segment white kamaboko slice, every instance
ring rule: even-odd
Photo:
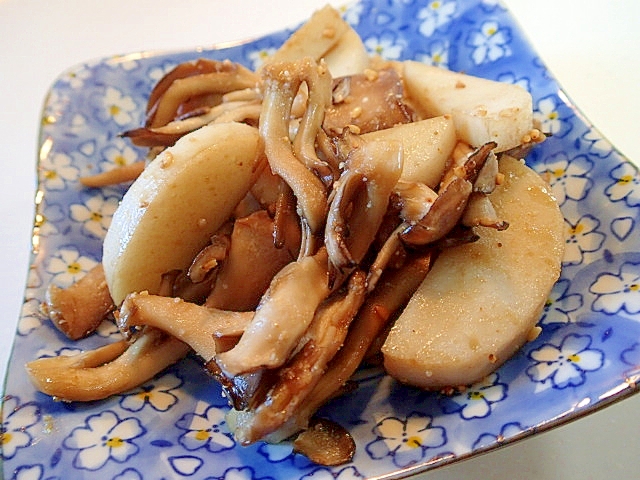
[[[293,33],[268,61],[273,62],[293,62],[306,57],[311,57],[317,62],[324,58],[333,78],[360,73],[369,65],[369,55],[360,37],[346,21],[341,17],[340,12],[328,5],[316,11],[298,30]]]
[[[564,246],[563,231],[563,217],[546,183],[533,171],[519,161],[505,155],[500,162],[500,170],[504,175],[504,181],[490,196],[499,217],[509,221],[509,228],[503,231],[487,228],[477,228],[480,238],[477,242],[445,250],[437,259],[432,269],[394,325],[382,349],[386,371],[401,382],[429,389],[467,385],[483,378],[510,357],[536,333],[535,326],[552,287],[559,275]]]
[[[153,160],[128,190],[114,215],[103,245],[103,264],[109,290],[116,305],[120,304],[128,293],[146,290],[158,294],[162,275],[176,269],[185,270],[199,251],[206,245],[212,235],[228,218],[236,205],[246,194],[250,186],[256,163],[262,152],[261,142],[256,128],[241,123],[225,123],[206,126],[185,136]]]
[[[356,31],[349,27],[340,38],[339,42],[324,55],[324,59],[333,78],[337,78],[356,74],[364,72],[370,63],[370,57],[360,37]]]
[[[475,148],[493,140],[497,143],[496,153],[516,147],[523,142],[523,137],[533,129],[532,97],[526,90],[517,85],[504,83],[467,75],[413,61],[405,61],[403,65],[403,78],[408,96],[418,107],[421,113],[429,117],[448,114],[452,114],[459,138]]]
[[[330,50],[336,46],[343,34],[351,28],[341,17],[339,12],[327,4],[326,6],[315,11],[310,18],[287,39],[272,56],[268,61],[281,62],[289,62],[298,60],[304,57],[311,57],[318,62]]]
[[[410,123],[397,125],[391,128],[372,132],[361,135],[365,139],[372,139],[388,141],[397,141],[402,144],[403,152],[403,166],[401,176],[401,181],[423,183],[432,188],[436,187],[440,181],[447,161],[453,151],[457,141],[455,127],[451,116],[446,115]]]

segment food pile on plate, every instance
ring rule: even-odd
[[[116,182],[133,181],[114,216],[104,243],[102,263],[69,289],[48,288],[45,310],[57,327],[74,340],[88,335],[105,319],[116,321],[123,339],[79,356],[37,359],[26,366],[32,380],[39,390],[65,401],[94,401],[132,389],[190,353],[198,356],[214,381],[220,382],[232,406],[227,420],[240,444],[295,438],[295,448],[325,466],[349,461],[355,449],[348,433],[333,423],[313,417],[320,406],[349,389],[349,379],[362,363],[378,364],[401,383],[441,391],[460,389],[488,375],[537,334],[536,324],[550,290],[559,276],[563,247],[563,217],[545,182],[520,159],[546,136],[534,127],[531,95],[518,86],[481,79],[411,61],[395,62],[369,56],[356,32],[330,6],[316,12],[255,72],[233,62],[200,59],[178,65],[156,85],[148,100],[145,126],[124,133],[134,144],[149,147],[148,158],[126,169],[83,179],[86,185],[97,187]]]

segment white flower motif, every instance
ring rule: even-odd
[[[633,207],[640,205],[640,176],[632,164],[627,162],[623,162],[612,170],[610,174],[614,182],[605,188],[605,193],[613,202],[623,200],[628,206]]]
[[[315,469],[301,477],[300,480],[354,480],[363,479],[364,477],[355,467],[349,466],[337,472],[331,470],[325,467],[320,467]]]
[[[571,321],[569,314],[577,310],[582,307],[583,303],[582,295],[578,294],[568,294],[568,289],[571,283],[568,279],[561,279],[556,284],[550,293],[548,300],[545,303],[540,321],[541,324],[549,324],[570,323]]]
[[[395,465],[403,467],[422,460],[427,449],[440,447],[447,442],[445,429],[437,426],[432,426],[432,417],[418,413],[412,413],[404,420],[394,417],[387,417],[377,423],[373,430],[378,437],[366,446],[366,450],[371,458],[378,459],[391,456]]]
[[[234,447],[235,441],[226,426],[225,413],[223,410],[215,406],[209,406],[203,414],[190,413],[183,416],[176,422],[176,426],[180,429],[186,431],[180,436],[179,441],[181,445],[188,450],[192,451],[200,448],[204,448],[213,453],[230,449]]]
[[[591,253],[600,249],[605,239],[605,235],[598,230],[600,223],[598,219],[589,214],[579,217],[578,222],[572,223],[569,219],[565,219],[565,250],[563,262],[568,265],[581,264],[584,260],[585,253]]]
[[[61,81],[67,83],[71,88],[75,89],[79,89],[83,87],[85,82],[91,75],[91,70],[85,66],[81,66],[80,68],[71,69],[64,73],[60,78]]]
[[[77,148],[79,152],[81,152],[84,156],[92,158],[95,156],[96,146],[96,141],[92,139],[84,142],[80,143]]]
[[[45,127],[51,124],[55,124],[63,114],[62,114],[69,102],[68,94],[61,89],[56,89],[54,88],[49,91],[45,100],[44,108],[42,113],[41,122],[42,126]]]
[[[84,115],[80,113],[76,113],[72,118],[70,122],[69,128],[70,132],[75,133],[73,134],[79,135],[86,129],[87,125],[87,119]]]
[[[48,190],[62,190],[66,188],[68,183],[75,181],[79,178],[79,169],[72,165],[72,159],[69,155],[62,153],[54,153],[43,158],[40,163],[39,167],[40,173],[40,179],[43,187]]]
[[[42,287],[43,283],[39,273],[35,268],[31,268],[28,273],[27,280],[26,290],[25,294],[25,298],[29,299],[38,297],[40,291],[40,287]]]
[[[114,337],[116,340],[121,338],[122,334],[115,323],[111,321],[104,321],[99,324],[94,333],[100,337],[107,338]]]
[[[351,25],[358,25],[363,11],[363,5],[360,3],[355,3],[346,8],[346,6],[340,7],[339,9],[342,14],[345,21]]]
[[[560,389],[578,386],[584,383],[586,379],[586,373],[600,369],[604,363],[604,353],[597,349],[590,348],[592,340],[590,336],[586,335],[569,334],[561,341],[560,345],[550,344],[544,344],[539,348],[531,351],[528,356],[535,363],[526,369],[526,374],[535,382],[539,382]]]
[[[35,217],[34,226],[38,229],[37,234],[42,237],[53,235],[60,233],[55,223],[61,221],[66,217],[61,206],[55,204],[49,205],[45,205],[46,199],[40,206]]]
[[[255,70],[259,69],[265,62],[270,57],[276,52],[276,48],[267,48],[251,51],[247,56],[251,64],[252,69]]]
[[[630,314],[636,314],[640,313],[640,264],[627,262],[622,264],[618,273],[601,273],[593,284],[589,287],[589,291],[597,295],[597,299],[593,303],[592,308],[596,311],[601,311],[610,314],[614,314],[621,311],[624,311]]]
[[[564,204],[567,199],[575,201],[580,201],[586,197],[593,183],[588,175],[593,167],[593,163],[589,158],[584,155],[579,155],[571,159],[567,157],[566,153],[560,152],[545,159],[544,163],[538,166],[537,170],[550,185],[557,200],[560,205]]]
[[[384,31],[379,37],[373,36],[367,38],[364,42],[365,48],[372,54],[381,56],[383,58],[389,60],[395,60],[399,59],[402,53],[404,46],[402,42],[398,40],[396,34],[390,31]]]
[[[582,137],[582,139],[589,144],[588,150],[590,154],[595,155],[601,158],[605,158],[612,152],[613,148],[610,142],[603,137],[594,129],[589,129]]]
[[[66,357],[71,357],[79,355],[84,351],[79,348],[67,347],[63,347],[57,350],[46,349],[38,351],[36,355],[37,358]]]
[[[2,406],[2,425],[0,429],[0,437],[1,455],[3,459],[10,459],[14,457],[18,449],[30,446],[33,439],[28,430],[38,422],[41,414],[38,406],[34,403],[19,404],[19,398],[12,396],[6,396]]]
[[[269,476],[265,477],[257,477],[254,468],[245,466],[246,467],[233,467],[226,470],[222,476],[210,477],[206,477],[206,480],[272,480],[272,477]],[[317,477],[313,477],[314,479]],[[332,479],[335,477],[331,477]]]
[[[550,133],[554,135],[564,135],[570,128],[566,118],[561,117],[559,110],[560,103],[554,95],[550,95],[543,98],[537,103],[537,108],[533,113],[534,121],[540,125],[540,129],[546,133]]]
[[[463,419],[482,418],[487,416],[491,413],[492,405],[506,398],[507,386],[498,382],[498,375],[493,373],[480,382],[475,384],[463,392],[447,399],[448,401],[445,410],[450,411],[457,411]],[[449,403],[456,405],[453,408]]]
[[[155,66],[149,69],[147,75],[154,85],[177,66],[175,62],[166,62],[161,65]]]
[[[467,40],[467,44],[474,48],[471,57],[475,64],[479,65],[486,62],[492,62],[511,54],[511,50],[508,44],[511,39],[511,33],[509,29],[505,27],[501,27],[496,21],[486,21],[481,25],[480,30],[472,31]]]
[[[74,428],[68,437],[64,439],[63,444],[65,448],[78,451],[74,457],[73,464],[75,468],[90,470],[98,470],[111,459],[121,464],[139,452],[139,447],[132,441],[147,433],[145,429],[137,418],[132,417],[121,420],[115,412],[108,410],[101,413],[87,417],[84,426]]]
[[[102,150],[102,155],[104,160],[100,162],[100,171],[108,171],[137,162],[137,161],[141,160],[139,153],[127,143],[121,139],[117,139],[111,144]]]
[[[621,360],[628,365],[634,368],[634,371],[640,363],[640,342],[636,342],[628,348],[623,350],[620,356]]]
[[[524,431],[525,429],[519,422],[511,422],[503,425],[498,434],[495,434],[487,432],[480,435],[473,445],[473,449],[475,450],[480,448],[489,446],[495,443],[503,443],[505,439],[516,436]]]
[[[490,11],[501,6],[501,1],[499,0],[482,0],[481,3],[486,9]]]
[[[38,328],[42,325],[46,318],[42,313],[40,307],[40,301],[35,298],[31,298],[23,304],[21,316],[17,326],[17,333],[20,335],[27,335],[32,331]]]
[[[99,102],[100,109],[98,113],[99,118],[106,120],[113,120],[117,125],[122,126],[132,123],[134,120],[133,114],[136,110],[136,104],[132,98],[113,87],[107,87],[103,96]]]
[[[429,50],[426,55],[421,55],[418,57],[418,61],[430,65],[444,68],[448,68],[449,56],[449,42],[439,40],[434,42],[430,45]]]
[[[143,480],[143,478],[141,474],[136,470],[132,468],[127,468],[120,473],[120,474],[113,478],[113,480]]]
[[[262,442],[258,448],[258,453],[263,456],[272,463],[279,462],[283,461],[291,457],[293,448],[292,449],[292,444],[284,442],[279,443],[275,444],[272,443]]]
[[[419,32],[426,37],[432,36],[438,28],[450,22],[456,10],[456,2],[452,2],[435,0],[430,2],[427,6],[418,11],[417,17],[420,22],[419,28]]]
[[[53,275],[52,282],[58,286],[65,288],[70,286],[77,281],[98,263],[89,257],[81,256],[77,249],[70,248],[60,250],[52,256],[46,268],[47,272]]]
[[[44,467],[40,464],[36,464],[34,465],[23,465],[17,468],[14,473],[12,480],[42,480],[44,472]]]
[[[525,77],[519,77],[521,78],[516,77],[514,73],[510,72],[506,72],[508,73],[503,73],[498,76],[497,79],[499,82],[508,83],[519,86],[525,90],[530,92],[530,82],[529,78]]]
[[[114,56],[110,61],[106,62],[106,66],[107,65],[114,68],[119,68],[127,72],[134,70],[138,67],[138,61],[131,56]]]
[[[86,234],[93,237],[100,239],[104,238],[111,222],[112,217],[118,206],[119,200],[116,196],[106,197],[101,193],[91,197],[83,204],[70,204],[70,218],[77,222],[81,223]]]
[[[178,397],[172,391],[178,389],[183,383],[181,379],[172,374],[166,374],[135,389],[124,394],[119,404],[123,409],[134,412],[139,412],[148,405],[154,410],[162,412],[167,411],[178,402]]]

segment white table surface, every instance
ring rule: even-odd
[[[35,189],[36,144],[42,101],[52,81],[66,68],[89,59],[144,50],[174,50],[249,38],[301,22],[315,9],[325,4],[327,0],[105,0],[98,2],[82,0],[0,0],[0,369],[3,380],[22,299],[27,271]],[[636,164],[640,162],[639,122],[636,113],[640,111],[640,30],[640,3],[635,0],[613,0],[609,2],[577,2],[573,0],[505,0],[531,42],[573,100],[606,137]],[[435,480],[472,478],[495,479],[577,480],[612,478],[630,479],[639,477],[640,443],[640,396],[636,395],[585,418],[494,452],[433,471],[416,478]]]

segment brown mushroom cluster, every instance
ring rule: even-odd
[[[363,362],[376,362],[379,348],[393,320],[428,273],[432,263],[442,250],[478,239],[474,226],[507,229],[508,223],[495,214],[489,195],[500,181],[495,141],[475,148],[459,140],[435,185],[403,179],[403,143],[364,135],[422,119],[405,93],[402,76],[396,64],[373,59],[363,72],[333,78],[324,53],[288,59],[286,47],[256,73],[230,61],[199,60],[179,65],[156,85],[148,100],[146,125],[123,134],[136,145],[148,147],[150,159],[200,127],[214,123],[241,122],[259,129],[263,152],[249,190],[226,223],[210,238],[186,269],[165,272],[159,292],[131,292],[119,306],[112,303],[101,266],[65,292],[50,286],[45,308],[56,325],[72,339],[84,337],[112,312],[124,340],[78,357],[38,359],[26,366],[38,389],[64,401],[96,400],[130,389],[191,352],[198,356],[211,376],[221,384],[233,407],[228,419],[237,440],[246,445],[260,440],[280,441],[307,429],[311,432],[297,441],[295,449],[326,465],[350,460],[354,445],[347,440],[339,453],[328,451],[338,437],[343,440],[349,435],[313,418],[318,408],[347,388],[349,378]],[[134,179],[141,169],[84,179],[86,185],[94,186]]]

